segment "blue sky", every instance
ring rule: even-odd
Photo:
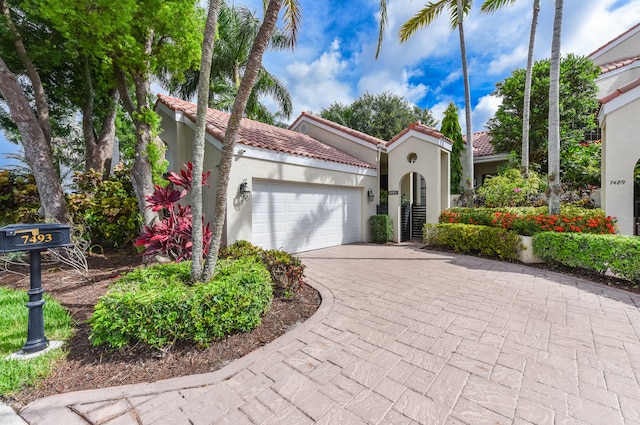
[[[290,122],[303,111],[318,112],[335,101],[347,104],[366,92],[374,94],[387,91],[403,96],[412,103],[432,109],[436,118],[440,119],[450,100],[462,109],[464,105],[458,33],[452,30],[447,15],[442,15],[429,27],[418,32],[406,43],[400,44],[397,35],[399,27],[429,1],[388,0],[389,23],[379,60],[374,59],[378,33],[377,15],[379,10],[379,0],[299,0],[302,7],[302,23],[295,51],[266,52],[264,59],[265,67],[285,83],[292,95],[294,110]],[[533,0],[521,0],[493,14],[479,14],[480,0],[474,0],[472,11],[465,21],[466,40],[473,110],[473,131],[480,131],[501,102],[490,95],[496,83],[509,76],[512,70],[525,67]],[[640,21],[640,0],[565,0],[562,40],[562,52],[586,55]],[[550,54],[554,1],[542,0],[537,32],[535,54],[536,59],[548,58]],[[17,149],[0,135],[0,167],[4,162],[3,153]],[[242,4],[260,12],[263,0],[236,0],[235,4]],[[461,126],[465,122],[461,111]]]

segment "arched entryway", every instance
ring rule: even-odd
[[[423,175],[417,172],[408,172],[401,178],[398,190],[400,202],[401,232],[400,240],[405,241],[418,238],[422,238],[422,229],[426,221],[427,191],[427,186],[426,181]]]

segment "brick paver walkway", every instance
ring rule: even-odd
[[[303,254],[308,277],[324,296],[323,306],[312,319],[271,344],[215,373],[174,379],[155,383],[60,395],[32,403],[20,413],[30,424],[236,424],[439,424],[452,425],[515,424],[590,424],[595,425],[640,424],[640,296],[588,283],[578,279],[520,265],[421,250],[414,246],[347,245]]]

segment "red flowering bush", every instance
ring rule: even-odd
[[[478,208],[457,208],[457,209],[443,211],[440,216],[440,223],[480,224],[512,230],[523,235],[532,235],[543,231],[600,234],[616,234],[616,219],[610,216],[605,216],[596,210],[583,211],[585,215],[580,215],[581,211],[575,209],[569,209],[558,215],[551,215],[540,213],[526,213],[510,212],[498,209]]]
[[[150,226],[145,225],[142,233],[135,242],[135,246],[144,246],[144,251],[146,255],[164,254],[177,262],[190,259],[192,252],[192,232],[193,224],[190,204],[185,206],[178,204],[178,201],[187,195],[192,185],[192,165],[189,161],[180,173],[170,172],[168,178],[175,187],[168,187],[164,188],[156,185],[154,193],[146,196],[150,209],[157,212],[161,212],[162,220]],[[210,245],[212,233],[208,223],[203,226],[203,252],[206,256]],[[202,184],[205,185],[210,172],[202,174]]]

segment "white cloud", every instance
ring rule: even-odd
[[[490,95],[486,95],[481,98],[472,112],[472,117],[473,131],[476,132],[485,130],[485,125],[488,120],[493,117],[498,108],[502,102],[502,98]]]
[[[487,71],[490,75],[499,75],[505,72],[509,72],[517,68],[524,68],[523,63],[526,65],[526,60],[528,52],[528,46],[524,46],[520,45],[510,52],[505,53],[500,55],[489,63]]]
[[[421,83],[417,84],[411,84],[409,80],[412,74],[404,69],[400,74],[400,78],[387,70],[382,70],[370,73],[363,76],[358,82],[358,90],[360,95],[366,92],[373,94],[388,92],[402,97],[412,103],[416,103],[423,99],[428,89],[427,86]]]
[[[349,66],[348,61],[342,59],[339,40],[335,39],[331,44],[330,48],[313,61],[309,62],[296,61],[286,66],[284,70],[285,74],[284,78],[286,85],[291,92],[294,108],[292,119],[295,119],[302,111],[312,111],[318,113],[322,107],[328,106],[334,102],[350,103],[353,99],[352,88],[341,76]]]

